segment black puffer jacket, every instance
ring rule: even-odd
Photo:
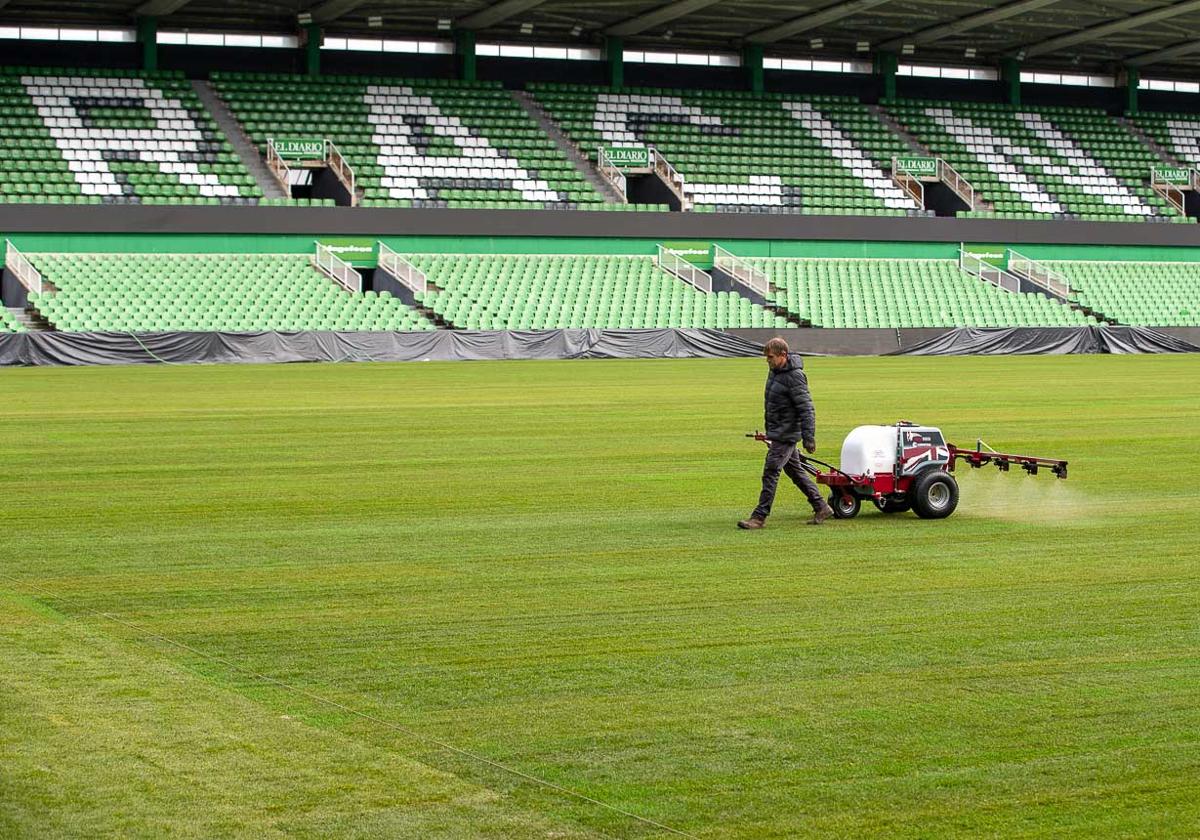
[[[801,357],[796,354],[789,354],[787,362],[780,370],[771,369],[766,382],[765,393],[765,433],[769,440],[788,443],[803,441],[815,442],[815,414]]]

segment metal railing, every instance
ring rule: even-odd
[[[659,268],[676,277],[686,282],[705,293],[712,293],[712,279],[710,275],[678,255],[670,252],[660,244],[657,249],[656,264]]]
[[[969,253],[964,249],[960,248],[959,257],[959,268],[974,277],[994,285],[1006,291],[1020,293],[1020,280],[1008,272]]]
[[[922,209],[925,207],[924,184],[920,177],[900,165],[897,157],[892,158],[892,180],[900,189]]]
[[[5,260],[5,266],[30,293],[41,295],[46,289],[46,285],[41,274],[33,265],[10,241],[6,239]]]
[[[329,167],[349,191],[350,199],[350,206],[357,206],[358,200],[356,185],[356,177],[353,169],[332,141],[326,140],[326,161]]]
[[[1009,248],[1007,264],[1009,272],[1025,278],[1054,295],[1064,299],[1069,299],[1072,291],[1069,281],[1065,276]]]
[[[362,275],[346,262],[338,257],[326,246],[316,242],[316,252],[313,260],[315,266],[348,291],[355,293],[362,293]]]
[[[976,197],[974,188],[967,180],[943,159],[937,158],[937,170],[939,180],[947,185],[967,206],[970,211],[976,209]]]
[[[598,150],[597,167],[600,174],[612,187],[624,203],[628,203],[627,190],[627,178],[623,172],[611,162],[603,147]]]
[[[425,293],[428,288],[427,276],[409,261],[382,242],[378,242],[378,267],[394,277],[402,284],[417,294]]]
[[[292,170],[283,158],[277,152],[273,137],[267,143],[266,165],[268,169],[280,184],[286,195],[290,198],[293,179]]]
[[[685,176],[676,169],[657,149],[652,147],[650,150],[652,170],[680,200],[682,211],[690,211],[692,203],[685,193]]]
[[[743,259],[733,254],[719,245],[714,244],[714,267],[722,270],[737,282],[745,286],[754,292],[766,297],[770,291],[770,283],[765,273],[759,270]]]

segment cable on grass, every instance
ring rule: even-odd
[[[534,784],[607,810],[632,820],[677,836],[700,840],[695,835],[673,827],[487,757],[349,706],[338,701],[285,682],[277,678],[248,669],[224,657],[201,650],[186,643],[147,629],[113,614],[99,611],[40,586],[0,572],[0,577],[20,587],[26,587],[54,600],[67,604],[76,610],[96,616],[128,628],[148,639],[155,639],[230,669],[253,679],[357,717],[454,754],[471,760]]]

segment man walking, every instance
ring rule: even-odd
[[[765,432],[769,445],[762,476],[762,489],[758,504],[750,518],[737,522],[738,528],[750,530],[763,528],[772,506],[781,471],[785,473],[806,496],[814,512],[807,524],[818,525],[833,515],[833,511],[823,498],[817,485],[804,469],[796,445],[801,440],[805,449],[810,454],[815,452],[815,414],[801,357],[790,353],[787,343],[777,336],[766,343],[765,353],[769,368],[765,391]]]

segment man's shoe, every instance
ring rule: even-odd
[[[820,509],[816,510],[811,518],[807,520],[807,524],[814,525],[819,525],[834,515],[834,511],[828,504],[824,504]]]
[[[737,527],[744,530],[753,530],[762,529],[765,525],[765,519],[752,516],[748,519],[739,521]]]

